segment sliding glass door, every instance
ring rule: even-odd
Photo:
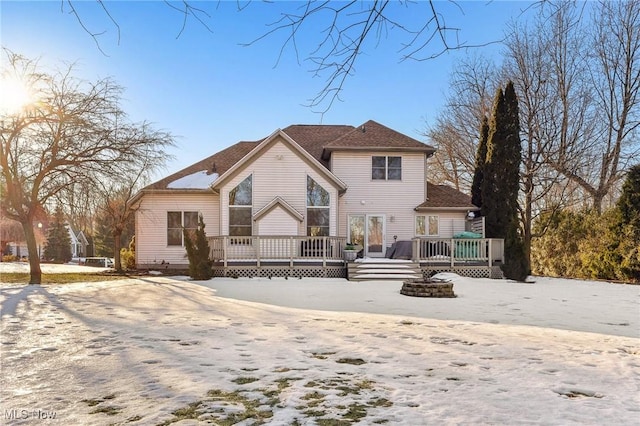
[[[350,215],[348,225],[348,241],[354,244],[364,247],[364,255],[368,257],[384,257],[386,249],[385,215],[377,214],[367,214],[363,215]]]

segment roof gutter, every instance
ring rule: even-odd
[[[356,151],[379,152],[416,152],[418,153],[423,152],[429,157],[435,153],[436,149],[430,146],[420,147],[388,147],[366,146],[346,146],[344,147],[323,147],[322,158],[324,161],[329,160],[332,152],[337,151]]]

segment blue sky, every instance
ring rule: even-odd
[[[87,26],[94,32],[106,32],[98,38],[103,54],[70,13],[70,8],[59,1],[4,1],[0,2],[0,41],[2,46],[31,58],[39,58],[44,66],[75,62],[77,76],[89,80],[110,76],[125,88],[123,107],[134,121],[147,120],[177,136],[177,146],[164,174],[172,173],[241,140],[257,140],[291,124],[349,124],[355,126],[372,119],[417,139],[428,142],[421,134],[442,110],[450,73],[457,59],[472,54],[497,55],[501,47],[496,44],[477,49],[454,51],[428,61],[400,61],[400,44],[410,39],[391,29],[377,41],[373,38],[356,64],[355,75],[347,80],[341,99],[323,116],[305,105],[323,86],[326,76],[314,77],[307,56],[318,43],[321,23],[315,22],[303,29],[298,39],[298,58],[290,46],[277,61],[286,33],[275,34],[248,46],[241,45],[264,35],[283,10],[294,11],[302,2],[250,3],[240,12],[236,1],[196,3],[211,15],[205,21],[211,32],[191,18],[181,36],[182,16],[160,1],[105,1],[106,6],[121,28],[119,44],[116,28],[96,2],[78,0],[74,3]],[[447,25],[460,28],[459,39],[470,44],[485,43],[502,39],[507,21],[519,16],[528,5],[524,2],[476,2],[435,2]],[[391,11],[400,22],[416,25],[426,20],[428,3]]]

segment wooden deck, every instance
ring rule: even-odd
[[[360,279],[410,279],[421,273],[426,277],[438,272],[454,272],[464,276],[499,278],[502,276],[500,266],[503,261],[504,242],[500,239],[469,239],[413,238],[412,243],[412,258],[399,262],[395,259],[376,258],[372,260],[351,262],[344,261],[345,237],[266,236],[236,237],[223,236],[208,238],[211,252],[210,256],[214,263],[215,276],[249,277],[322,277]],[[397,271],[399,263],[405,263],[404,267]]]

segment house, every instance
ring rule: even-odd
[[[88,241],[83,231],[81,230],[74,230],[71,225],[67,223],[66,226],[68,230],[70,239],[72,258],[77,260],[83,258],[87,256],[87,251]]]
[[[385,258],[394,247],[404,246],[405,258],[419,265],[442,264],[445,271],[454,266],[452,249],[446,249],[455,235],[474,228],[483,233],[481,220],[469,221],[470,214],[479,209],[470,202],[470,197],[452,188],[428,182],[427,160],[435,152],[434,148],[373,121],[369,121],[357,127],[346,125],[294,125],[278,130],[262,140],[240,142],[144,188],[134,198],[136,237],[136,263],[139,268],[187,268],[182,229],[196,229],[199,215],[203,217],[217,274],[238,276],[277,275],[345,276],[346,269],[342,251],[346,242],[357,244],[364,258]],[[489,250],[492,242],[480,238],[474,260],[481,262],[486,273],[502,258],[499,241]]]

